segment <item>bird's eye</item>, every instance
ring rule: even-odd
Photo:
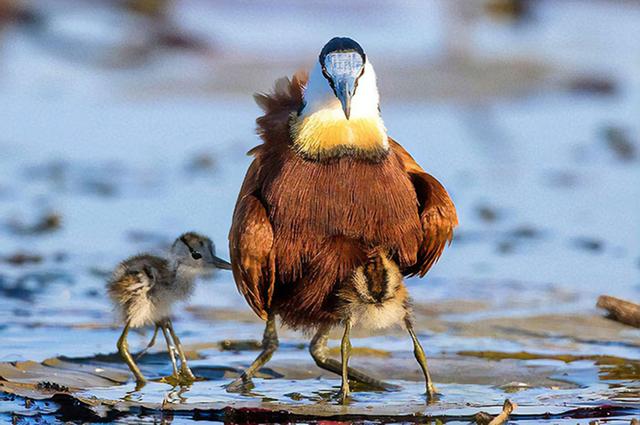
[[[191,254],[193,259],[198,260],[202,258],[202,256],[199,252],[195,251],[194,250]]]

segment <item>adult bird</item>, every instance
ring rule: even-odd
[[[256,314],[266,321],[262,352],[250,367],[226,388],[231,392],[250,388],[252,375],[271,358],[278,345],[275,323],[276,315],[291,328],[315,331],[309,350],[318,366],[343,376],[341,392],[343,403],[348,395],[348,378],[386,389],[386,384],[347,366],[349,355],[349,329],[357,320],[377,329],[398,323],[405,326],[414,343],[414,352],[425,376],[428,397],[435,395],[435,388],[430,379],[423,350],[413,330],[409,300],[401,276],[425,275],[451,240],[457,221],[455,207],[443,186],[421,168],[402,146],[388,136],[380,112],[375,72],[362,47],[353,39],[336,37],[325,45],[309,77],[302,73],[277,81],[273,93],[254,96],[266,114],[257,119],[258,132],[264,143],[249,151],[255,158],[248,170],[236,204],[230,236],[230,250],[234,277],[238,288]],[[329,358],[326,344],[330,328],[343,324],[342,363]]]

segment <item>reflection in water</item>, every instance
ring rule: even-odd
[[[187,398],[183,396],[190,388],[190,386],[178,386],[167,392],[164,399],[162,403],[163,408],[165,408],[167,404],[179,404],[187,402]]]

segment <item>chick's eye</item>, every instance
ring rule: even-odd
[[[202,256],[199,252],[195,251],[193,253],[192,251],[192,255],[191,253],[193,259],[197,260],[202,258]]]

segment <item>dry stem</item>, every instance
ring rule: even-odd
[[[607,310],[608,314],[611,319],[630,326],[640,328],[640,305],[610,296],[603,295],[598,298],[597,307]]]

